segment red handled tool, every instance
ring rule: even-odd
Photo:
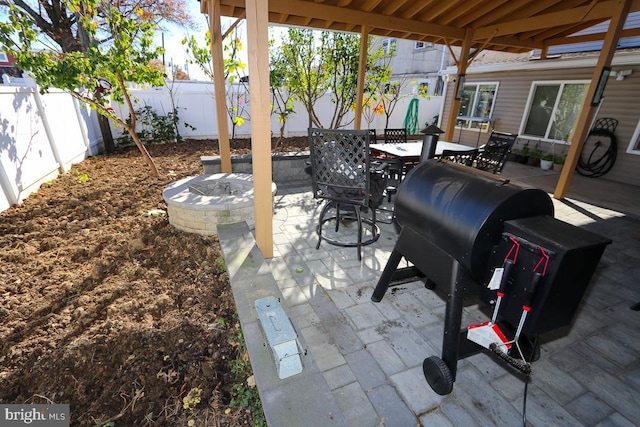
[[[512,237],[509,237],[513,244],[510,250],[507,254],[503,263],[500,279],[499,289],[497,291],[497,298],[491,321],[468,326],[467,334],[467,338],[485,348],[490,349],[493,344],[497,346],[499,350],[505,353],[511,348],[511,343],[504,334],[496,323],[497,318],[501,302],[505,295],[508,280],[518,255],[520,245],[518,241]],[[513,260],[508,258],[513,254]]]
[[[498,343],[493,343],[488,348],[512,366],[524,373],[528,375],[531,373],[531,368],[530,363],[526,361],[523,354],[518,341],[526,320],[527,315],[531,310],[533,303],[535,293],[541,279],[545,275],[549,260],[549,256],[541,246],[537,246],[541,253],[541,257],[533,270],[531,280],[525,291],[525,300],[523,304],[523,312],[516,330],[515,336],[513,340],[507,343],[516,345],[520,359],[510,356],[504,349],[505,345]],[[544,266],[541,272],[537,271],[544,261]]]
[[[518,340],[525,323],[527,315],[530,312],[533,302],[534,295],[537,287],[541,279],[546,273],[549,260],[549,256],[540,245],[538,247],[541,252],[541,257],[533,270],[531,281],[525,292],[525,300],[523,306],[523,311],[515,334],[514,341]],[[544,260],[544,266],[541,274],[537,270],[542,264]]]

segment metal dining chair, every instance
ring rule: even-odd
[[[405,128],[399,128],[395,129],[391,128],[384,128],[384,143],[407,143],[407,133]]]
[[[519,134],[492,131],[488,141],[480,150],[476,159],[476,168],[497,174],[501,173],[509,153]]]
[[[376,209],[382,204],[384,191],[386,184],[386,165],[378,162],[374,167],[371,161],[369,148],[370,130],[342,130],[309,128],[309,135],[312,187],[314,198],[324,200],[316,229],[318,235],[317,250],[323,240],[330,244],[345,247],[356,247],[358,252],[358,260],[361,260],[362,247],[373,243],[379,239],[380,232],[376,222]],[[354,240],[349,240],[348,237],[339,235],[340,224],[347,221],[356,221],[356,235]],[[324,227],[326,223],[333,223],[333,233],[329,235]],[[362,212],[370,211],[370,217],[363,216]]]
[[[439,160],[443,162],[448,162],[460,164],[466,166],[473,166],[479,153],[479,149],[473,149],[469,150],[460,151],[456,150],[443,150],[442,154],[439,156]]]
[[[395,158],[389,158],[385,160],[389,165],[389,184],[386,190],[388,201],[391,202],[392,195],[396,193],[399,186],[406,173],[414,163],[413,160],[406,162],[401,159]],[[404,143],[408,142],[406,128],[384,128],[384,143],[395,144]]]

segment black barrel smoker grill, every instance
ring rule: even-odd
[[[389,287],[426,277],[427,287],[438,287],[446,293],[446,307],[441,359],[435,356],[426,358],[423,365],[424,374],[431,387],[440,395],[451,393],[459,360],[484,349],[467,338],[467,329],[461,327],[464,298],[474,295],[490,305],[496,303],[496,291],[487,290],[487,285],[497,267],[502,267],[506,259],[513,261],[498,315],[501,321],[515,330],[522,319],[523,304],[531,306],[520,334],[530,340],[539,334],[570,325],[602,254],[610,240],[553,218],[553,203],[548,194],[539,189],[522,187],[502,178],[430,159],[415,167],[402,183],[396,199],[396,216],[401,227],[397,241],[371,298],[375,302],[380,302]],[[397,268],[403,257],[414,266]],[[534,295],[532,286],[533,275],[540,276]]]

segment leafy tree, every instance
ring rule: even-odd
[[[386,84],[381,89],[380,100],[381,108],[385,116],[385,128],[389,127],[390,118],[394,111],[399,101],[405,97],[403,94],[404,89],[409,83],[409,79],[405,77],[401,77],[400,79]]]
[[[313,30],[296,28],[289,28],[287,33],[282,40],[281,50],[283,63],[282,68],[283,74],[289,90],[296,99],[300,100],[307,110],[309,127],[323,127],[314,110],[315,103],[328,91],[331,74],[328,68],[329,32],[322,32],[317,39]]]
[[[187,73],[178,65],[173,65],[172,74],[173,81],[174,80],[189,80],[189,77]]]
[[[150,60],[148,65],[151,67],[160,71],[164,71],[165,67],[162,61],[162,60],[155,58],[151,60]]]
[[[89,35],[80,24],[81,16],[84,6],[82,2],[76,2],[77,6],[70,6],[70,2],[66,0],[0,0],[0,9],[6,12],[11,8],[11,14],[17,14],[24,19],[29,19],[39,34],[39,41],[45,46],[57,45],[60,50],[65,53],[84,51],[88,50],[90,45]],[[123,17],[141,22],[157,23],[164,20],[189,26],[193,24],[192,19],[186,11],[186,0],[158,0],[143,2],[136,0],[120,0],[110,5],[118,8]],[[94,15],[94,31],[90,32],[101,41],[110,40],[111,36],[108,25],[99,12]],[[100,114],[98,118],[107,152],[115,150],[108,121]],[[95,96],[100,97],[101,93],[97,92]]]
[[[81,51],[85,49],[83,29],[77,24],[81,19],[80,12],[69,6],[68,0],[0,0],[0,7],[15,7],[15,12],[25,18],[28,17],[32,19],[38,31],[47,36],[65,52]],[[158,0],[142,2],[138,0],[120,0],[116,2],[110,2],[112,7],[117,7],[123,17],[156,24],[163,20],[179,24],[192,25],[192,19],[187,12],[185,0]],[[97,14],[95,23],[105,32],[98,32],[103,40],[109,38],[108,26],[101,17]],[[82,2],[78,2],[78,7],[82,10]]]
[[[365,79],[365,86],[363,100],[363,109],[362,113],[369,128],[375,116],[385,114],[385,93],[386,89],[389,85],[391,74],[391,68],[389,62],[389,57],[380,46],[376,49],[372,50],[372,43],[370,42],[368,48],[367,63]],[[357,106],[353,103],[353,110]]]
[[[366,76],[365,95],[365,99],[363,104],[367,105],[369,97],[375,101],[373,109],[374,114],[385,114],[385,128],[389,128],[389,121],[392,114],[399,101],[404,97],[403,94],[404,88],[409,84],[409,79],[405,77],[392,81],[392,72],[391,61],[395,47],[394,43],[391,52],[384,52],[381,45],[375,49],[371,49],[371,44],[369,50]]]
[[[330,72],[329,91],[331,95],[331,99],[335,106],[330,125],[330,129],[343,127],[353,122],[353,118],[345,123],[345,118],[356,99],[356,92],[359,62],[360,36],[356,34],[337,32],[328,32],[327,36],[328,44],[328,52],[327,71]]]
[[[63,0],[62,5],[74,13],[78,27],[88,35],[89,47],[86,51],[60,52],[34,49],[39,41],[39,28],[32,17],[20,13],[14,5],[10,7],[9,22],[0,23],[0,41],[8,52],[15,56],[20,67],[33,75],[43,92],[52,87],[63,89],[79,100],[88,104],[99,112],[127,129],[155,176],[159,176],[157,167],[135,132],[136,119],[133,103],[125,82],[158,85],[163,83],[164,73],[148,65],[149,61],[162,53],[161,48],[152,47],[154,25],[123,14],[110,1],[88,0]],[[94,96],[98,93],[107,93],[114,101],[127,103],[132,118],[128,123],[119,118],[108,105],[104,97]],[[98,30],[98,19],[102,20],[110,36],[109,43],[99,43],[96,34]]]
[[[232,138],[234,138],[236,127],[242,126],[250,118],[246,106],[248,102],[248,78],[245,73],[246,65],[240,58],[239,54],[243,48],[241,37],[235,28],[225,40],[223,47],[224,79],[230,84],[226,89],[227,103],[227,113],[232,123]],[[182,42],[191,58],[190,63],[195,62],[210,80],[214,80],[213,66],[210,47],[211,37],[208,30],[205,35],[206,46],[201,46],[194,36],[184,38]]]
[[[175,64],[171,67],[171,72],[172,80],[190,80],[188,75],[179,65]],[[149,66],[161,71],[165,71],[165,66],[162,60],[158,59],[153,59],[149,62]]]
[[[274,44],[274,39],[269,40],[270,60],[270,83],[273,101],[272,106],[272,112],[277,115],[280,126],[280,132],[278,140],[273,148],[276,149],[281,142],[284,141],[284,132],[287,120],[289,115],[294,113],[293,102],[293,98],[288,88],[288,83],[286,79],[286,69],[287,65],[285,62],[280,48]]]
[[[278,54],[271,58],[279,63],[278,68],[281,72],[282,78],[293,96],[302,102],[309,114],[309,126],[323,127],[314,109],[316,102],[328,92],[335,107],[328,127],[339,128],[349,125],[354,119],[347,120],[347,113],[355,107],[360,45],[360,36],[356,34],[326,31],[318,33],[312,30],[300,29],[289,29]],[[391,71],[388,63],[379,63],[383,55],[382,48],[369,53],[367,60],[365,98],[363,102],[365,109],[365,118],[371,123],[374,114],[380,114],[383,110],[380,102],[383,84],[389,81]]]
[[[363,100],[363,108],[362,113],[369,129],[376,115],[384,114],[384,110],[382,105],[379,101],[377,94],[366,94]],[[355,103],[352,108],[355,110]]]

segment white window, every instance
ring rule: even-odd
[[[429,48],[433,47],[433,43],[420,41],[416,41],[415,44],[414,49],[416,50]]]
[[[384,39],[382,42],[382,49],[384,53],[388,55],[392,55],[395,51],[396,47],[396,39]]]
[[[588,81],[563,81],[559,82],[533,82],[527,104],[527,109],[524,114],[519,133],[524,137],[528,136],[553,142],[566,142],[574,128],[581,109],[588,86]]]
[[[640,121],[639,121],[632,137],[629,145],[627,149],[627,153],[633,154],[640,155]]]
[[[0,51],[0,62],[8,62],[8,57],[6,53]]]
[[[478,119],[490,119],[492,115],[494,103],[498,88],[498,82],[481,82],[477,83],[465,83],[464,88],[461,94],[460,108],[458,114],[460,116],[474,117],[476,119],[458,119],[455,126],[468,129],[476,129],[486,133],[490,126],[488,121],[483,121]]]

